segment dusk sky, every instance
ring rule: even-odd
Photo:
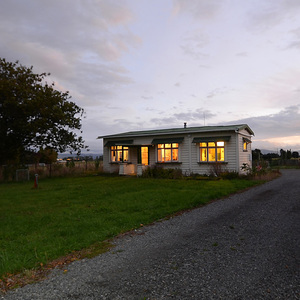
[[[33,66],[36,73],[51,72],[48,82],[54,82],[57,90],[70,92],[73,101],[85,110],[87,116],[83,121],[83,136],[92,153],[102,153],[102,140],[97,140],[98,136],[137,130],[183,127],[183,123],[187,121],[187,126],[224,125],[247,123],[254,132],[252,148],[267,149],[275,151],[282,149],[300,150],[300,0],[294,0],[91,0],[2,0],[0,11],[0,57],[12,62],[19,60],[22,65]]]

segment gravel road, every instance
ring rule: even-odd
[[[300,299],[299,289],[300,229],[299,207],[300,199],[300,170],[284,170],[280,178],[249,190],[212,203],[206,206],[187,212],[180,216],[145,227],[115,240],[116,247],[109,252],[92,259],[87,259],[73,263],[67,267],[68,271],[54,270],[48,279],[42,282],[17,289],[6,294],[2,299],[120,299],[290,299]]]

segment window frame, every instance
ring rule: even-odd
[[[250,152],[248,151],[252,148],[249,149],[249,146],[247,145],[251,144],[251,140],[245,137],[243,137],[242,140],[242,146],[243,152]]]
[[[199,145],[199,149],[198,153],[199,157],[199,163],[225,163],[226,161],[226,145],[225,141],[221,140],[219,141],[210,141],[200,142]],[[218,158],[220,155],[221,159]]]
[[[110,149],[110,162],[113,163],[128,163],[129,161],[130,156],[129,155],[129,148],[128,146],[124,146],[121,145],[117,146],[111,146]],[[115,157],[115,159],[112,158]]]
[[[161,143],[157,144],[156,151],[156,162],[159,163],[179,163],[179,155],[180,151],[179,150],[180,144],[178,143],[172,143],[168,142],[170,143]],[[169,156],[170,156],[171,159],[170,160],[166,160],[167,154],[166,156],[166,152],[170,152]],[[158,153],[161,152],[161,154]],[[176,157],[176,159],[173,158]],[[161,156],[161,160],[160,158]]]
[[[147,166],[149,166],[150,162],[150,151],[149,146],[140,146],[137,151],[138,151],[137,156],[137,164],[141,164]],[[145,159],[146,161],[143,160]]]

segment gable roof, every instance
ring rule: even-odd
[[[203,133],[214,132],[233,131],[242,130],[244,129],[248,131],[250,135],[254,135],[254,133],[251,129],[247,124],[240,124],[238,125],[216,126],[189,127],[164,129],[151,130],[141,131],[133,131],[122,133],[110,135],[103,136],[99,136],[98,139],[105,138],[117,138],[138,137],[145,136],[164,135],[194,133]]]

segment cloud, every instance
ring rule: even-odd
[[[1,2],[0,19],[0,55],[10,61],[20,60],[23,65],[33,66],[35,72],[51,72],[49,80],[55,82],[55,87],[63,91],[68,90],[76,103],[87,111],[84,133],[94,144],[94,136],[144,128],[151,129],[157,127],[181,127],[185,121],[190,126],[204,125],[204,114],[209,124],[219,122],[221,118],[226,121],[240,119],[229,123],[248,123],[255,132],[255,139],[265,141],[289,135],[294,137],[299,135],[299,69],[299,56],[300,26],[299,20],[300,0],[255,1],[207,0],[138,1],[134,0],[63,0],[42,1],[32,0],[10,0]]]
[[[279,138],[275,139],[268,139],[270,140],[265,139],[259,140],[253,140],[252,149],[253,149],[268,150],[266,151],[262,151],[268,153],[272,152],[274,153],[278,153],[280,149],[296,151],[300,152],[300,136],[293,136],[292,139]]]
[[[199,123],[199,120],[210,119],[215,116],[216,116],[216,114],[211,112],[212,111],[201,109],[196,109],[195,111],[183,112],[174,114],[174,117],[179,120],[186,120],[187,122],[198,123]]]
[[[121,64],[120,59],[123,55],[128,53],[134,48],[139,46],[141,41],[139,37],[132,33],[129,28],[129,24],[133,21],[134,17],[126,2],[88,0],[88,4],[78,0],[67,0],[63,1],[55,0],[49,2],[28,0],[29,1],[12,0],[2,3],[0,13],[0,33],[1,37],[0,50],[1,56],[10,61],[20,60],[23,65],[34,66],[34,71],[39,73],[44,72],[50,72],[52,80],[59,86],[69,90],[71,95],[78,98],[81,105],[83,100],[89,105],[100,102],[104,99],[110,99],[114,97],[116,91],[123,86],[132,83],[129,73]]]
[[[220,1],[214,0],[206,1],[208,0],[188,0],[190,1],[182,0],[173,0],[173,15],[177,15],[181,13],[186,13],[190,14],[195,18],[200,19],[209,19],[215,16],[215,15],[218,11],[220,7],[221,6]]]
[[[275,114],[266,115],[236,120],[234,123],[245,123],[249,125],[255,134],[254,140],[267,140],[272,141],[272,139],[285,138],[292,136],[298,136],[300,131],[300,104],[296,105],[287,107],[279,112]]]
[[[198,29],[187,33],[186,34],[180,47],[184,54],[193,58],[194,59],[199,60],[203,60],[204,58],[209,56],[209,55],[203,52],[206,51],[202,48],[205,48],[208,44],[209,46],[209,37],[200,30]]]
[[[124,118],[120,118],[118,119],[114,119],[113,122],[113,126],[115,131],[119,133],[122,132],[133,131],[142,130],[144,123],[145,122],[138,122],[135,120],[131,121],[127,121],[129,120]]]
[[[286,19],[290,19],[291,15],[295,15],[295,11],[300,11],[300,2],[297,0],[279,0],[277,1],[265,1],[257,2],[253,9],[249,10],[248,17],[248,24],[254,29],[262,31],[272,29],[285,20]]]
[[[127,37],[132,42],[132,35],[129,30],[121,30],[134,18],[131,12],[125,5],[114,1],[102,1],[90,0],[88,5],[78,0],[67,0],[63,1],[55,0],[48,2],[40,2],[29,0],[25,3],[22,1],[13,0],[3,3],[1,11],[3,15],[1,23],[7,26],[0,26],[4,32],[14,33],[13,37],[22,40],[20,41],[29,40],[39,42],[42,44],[46,44],[50,42],[53,47],[65,49],[69,51],[73,49],[80,49],[93,48],[98,44],[105,42],[109,44],[111,33],[116,39],[111,43],[118,47],[118,40]]]
[[[209,92],[207,96],[205,97],[207,98],[211,98],[221,95],[225,94],[233,90],[234,89],[229,89],[229,88],[225,86],[223,87],[216,88]]]
[[[300,41],[294,41],[290,43],[288,47],[289,49],[293,48],[300,49]]]
[[[190,44],[181,45],[181,48],[184,54],[191,57],[196,60],[203,60],[203,58],[208,57],[208,55],[202,52],[200,52],[197,45],[193,45],[192,43],[188,43]],[[206,68],[208,67],[204,65],[205,69]]]
[[[199,126],[200,123],[204,124],[205,120],[213,118],[216,114],[208,110],[207,110],[200,108],[193,111],[194,110],[189,110],[186,112],[175,113],[171,115],[159,118],[152,118],[150,121],[151,123],[156,124],[160,127],[166,127],[164,128],[175,127],[181,127],[181,126],[185,121],[190,126]]]
[[[141,96],[142,99],[148,100],[152,100],[153,98],[153,96]]]
[[[291,40],[286,48],[287,49],[300,49],[300,27],[296,29],[290,31],[289,33],[292,37],[292,42]]]

